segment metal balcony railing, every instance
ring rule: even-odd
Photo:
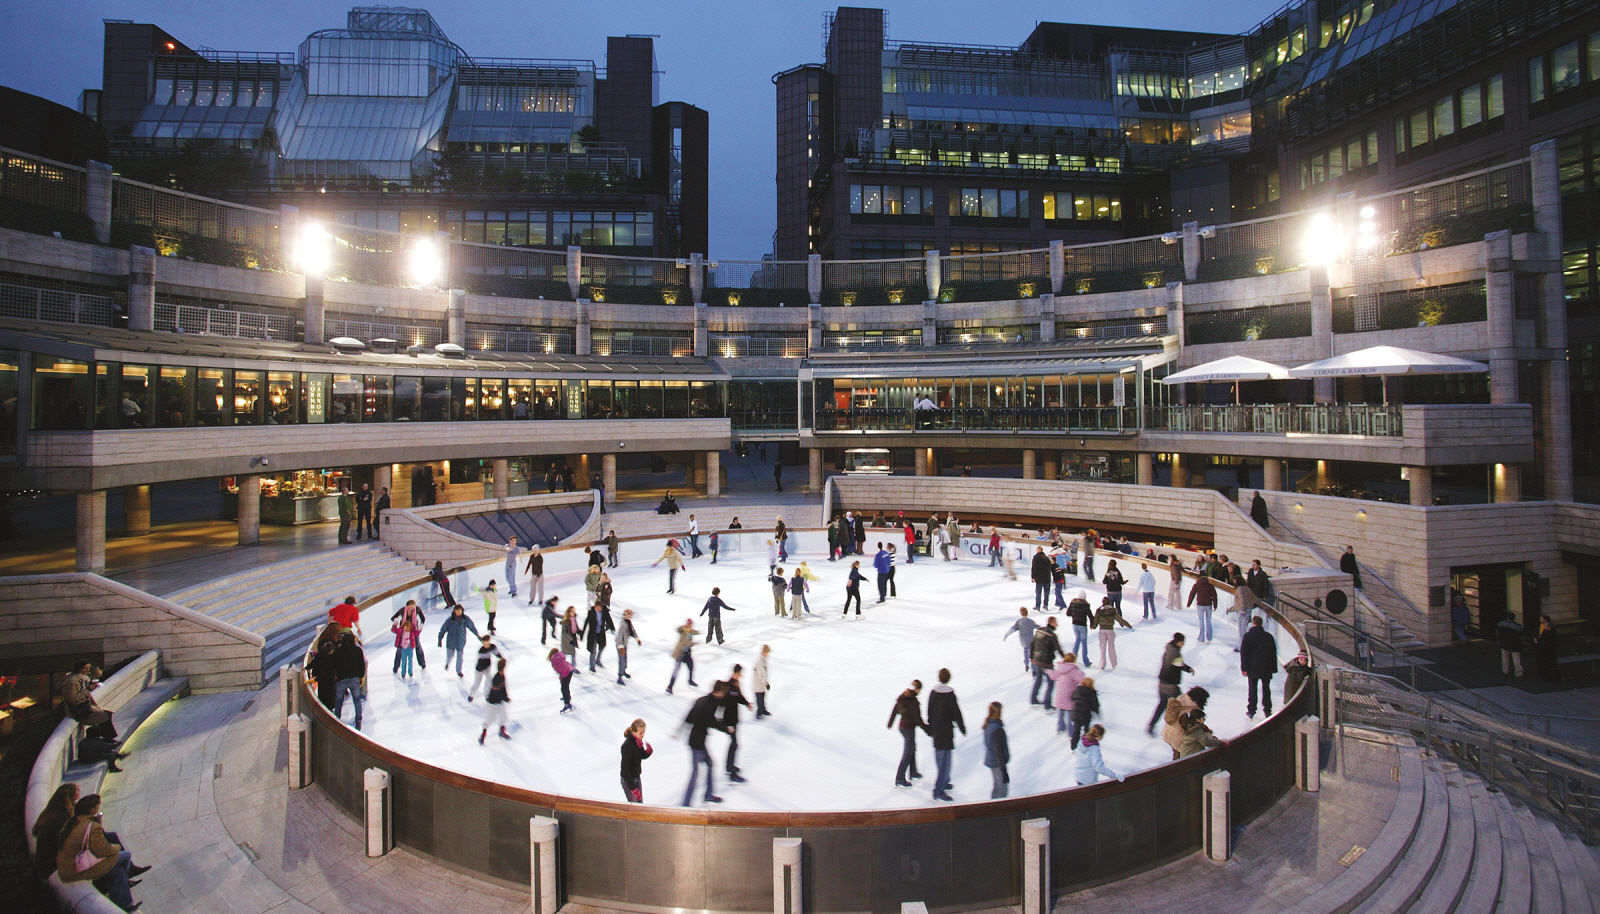
[[[1234,404],[1230,405],[1177,405],[1150,412],[1151,427],[1176,432],[1343,435],[1397,437],[1403,434],[1401,404]]]
[[[820,432],[843,431],[995,431],[1128,432],[1137,431],[1136,411],[1130,408],[1105,407],[957,408],[918,411],[894,408],[866,408],[844,411],[829,409],[818,410],[815,415],[815,430]]]

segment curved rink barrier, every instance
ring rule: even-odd
[[[560,901],[645,910],[772,911],[773,838],[801,838],[804,909],[820,911],[898,911],[903,901],[924,901],[930,909],[973,909],[1018,904],[1023,871],[1022,821],[1040,818],[1049,820],[1052,895],[1114,880],[1194,852],[1203,846],[1203,777],[1220,769],[1231,773],[1231,820],[1236,828],[1265,811],[1294,784],[1295,722],[1313,710],[1311,681],[1269,719],[1223,746],[1114,781],[1022,797],[910,809],[845,812],[720,811],[622,804],[570,797],[504,785],[426,764],[378,744],[330,715],[302,678],[297,703],[310,722],[312,778],[336,805],[359,822],[363,814],[363,771],[379,767],[390,775],[394,842],[467,872],[521,886],[530,885],[529,817],[546,816],[559,821],[558,861]],[[1277,612],[1259,607],[1277,621],[1281,633],[1305,647],[1301,633]],[[1071,780],[1070,755],[1051,760]]]

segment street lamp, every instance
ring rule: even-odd
[[[1307,226],[1304,242],[1304,251],[1306,262],[1313,265],[1328,265],[1337,259],[1343,244],[1333,218],[1323,211],[1314,215]]]
[[[321,277],[325,275],[330,264],[331,238],[321,224],[316,222],[307,222],[300,229],[296,242],[294,261],[303,275]]]
[[[421,238],[416,240],[408,252],[407,263],[407,274],[414,285],[426,287],[434,284],[442,272],[442,259],[438,246],[432,239]]]

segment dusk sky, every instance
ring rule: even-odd
[[[774,73],[821,58],[823,13],[835,6],[784,2],[665,2],[519,3],[490,0],[467,3],[424,3],[451,39],[473,56],[593,59],[604,67],[605,38],[617,34],[655,34],[663,101],[682,100],[708,110],[711,124],[710,256],[754,260],[769,251],[774,227]],[[195,48],[293,52],[311,31],[342,26],[349,3],[273,0],[269,2],[124,2],[120,0],[59,0],[53,3],[0,2],[0,83],[74,107],[81,89],[100,86],[103,18],[155,23]],[[886,3],[890,39],[1017,46],[1040,20],[1237,33],[1248,29],[1278,8],[1278,0],[1247,3],[1203,4],[1153,0],[1129,0],[1115,5],[1059,3],[992,3],[925,0]]]

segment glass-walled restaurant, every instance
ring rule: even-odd
[[[1025,365],[971,366],[965,375],[944,377],[921,373],[912,376],[827,370],[838,377],[814,376],[810,381],[813,407],[808,417],[815,431],[1022,430],[1105,432],[1133,432],[1145,427],[1144,417],[1167,406],[1170,390],[1158,380],[1169,372],[1169,362],[1147,367],[1139,358],[1125,361],[1086,360],[1033,366]]]
[[[28,383],[31,396],[30,429],[42,430],[276,425],[412,421],[471,421],[525,419],[664,419],[725,417],[726,381],[721,379],[665,378],[596,379],[282,371],[108,361],[83,361],[36,354]],[[0,386],[15,388],[17,359],[0,357],[9,369]]]

